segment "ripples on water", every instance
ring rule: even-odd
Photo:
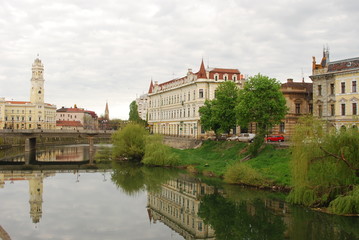
[[[35,162],[32,158],[26,165],[26,156],[16,156],[17,165],[9,166],[2,161],[0,168],[0,239],[359,239],[359,224],[358,217],[344,217],[329,215],[290,205],[284,202],[285,195],[226,185],[217,179],[198,178],[176,170],[144,167],[128,164],[117,164],[106,161],[103,153],[91,155],[85,146],[68,146],[49,149],[41,153],[37,151]],[[48,170],[41,169],[49,166],[40,162],[57,162],[75,161],[79,165],[52,165],[56,169]],[[91,157],[98,160],[101,164],[90,165]],[[7,155],[7,161],[12,157]]]

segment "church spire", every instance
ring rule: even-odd
[[[203,59],[202,60],[199,72],[198,71],[197,76],[198,80],[200,78],[207,78],[206,70],[205,69]]]
[[[108,103],[106,100],[105,114],[104,118],[107,120],[109,120],[109,112]]]

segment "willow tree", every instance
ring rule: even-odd
[[[289,196],[289,200],[294,203],[312,207],[328,207],[333,213],[359,213],[359,133],[357,129],[349,129],[345,131],[337,131],[334,129],[327,129],[325,122],[306,117],[300,120],[293,137],[292,158],[292,178],[293,189]]]

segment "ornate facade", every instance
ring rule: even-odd
[[[277,134],[284,135],[286,139],[290,138],[293,134],[295,129],[295,125],[297,124],[299,118],[305,115],[312,114],[313,110],[313,84],[304,82],[305,81],[299,82],[294,82],[293,79],[287,79],[287,82],[281,85],[281,90],[286,100],[286,105],[288,109],[288,113],[287,113],[285,118],[279,125],[274,127],[271,134]]]
[[[329,124],[337,129],[351,127],[358,127],[359,123],[358,113],[359,95],[358,89],[359,77],[359,58],[346,59],[332,62],[329,61],[329,51],[324,49],[321,64],[316,63],[315,57],[313,57],[312,70],[312,76],[310,76],[313,82],[313,114],[321,119],[326,120]]]
[[[198,109],[204,105],[205,100],[212,100],[215,96],[215,92],[219,84],[225,81],[234,81],[242,89],[245,80],[238,69],[227,69],[219,68],[205,69],[203,61],[202,61],[199,72],[195,73],[189,68],[187,75],[161,84],[151,82],[148,94],[148,122],[152,132],[162,134],[176,136],[182,136],[196,138],[202,138],[207,135],[201,127]]]
[[[32,66],[32,73],[30,95],[30,101],[6,101],[5,98],[0,98],[0,129],[54,129],[56,125],[55,117],[56,113],[56,106],[44,102],[44,67],[39,58],[36,58]]]

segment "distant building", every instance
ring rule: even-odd
[[[326,49],[323,50],[323,56],[320,64],[317,64],[315,57],[313,57],[312,68],[312,76],[310,76],[313,82],[313,115],[327,121],[329,125],[337,129],[341,128],[358,127],[359,123],[358,113],[359,95],[358,89],[359,77],[359,58],[346,59],[332,62],[329,59],[329,51]]]
[[[151,81],[148,96],[148,103],[147,108],[148,122],[152,132],[162,134],[176,136],[182,136],[194,138],[202,138],[208,135],[201,126],[199,112],[199,108],[204,105],[205,100],[210,100],[214,99],[216,90],[220,83],[227,81],[234,81],[241,89],[245,81],[243,77],[238,69],[229,69],[217,68],[205,69],[203,60],[199,71],[195,73],[190,68],[186,76],[168,81],[161,84]]]
[[[98,119],[98,123],[99,129],[104,130],[108,130],[112,129],[112,127],[110,123],[110,119],[109,112],[108,102],[106,102],[105,110],[105,114],[99,118]]]
[[[286,139],[290,138],[293,134],[297,123],[299,118],[305,115],[312,114],[313,110],[313,84],[304,82],[304,80],[300,82],[294,82],[293,79],[287,79],[287,82],[281,85],[281,90],[286,100],[286,105],[288,109],[288,112],[283,120],[279,125],[275,126],[272,130],[272,134],[276,134],[285,135]]]
[[[51,104],[45,103],[44,98],[44,67],[39,58],[36,58],[32,66],[32,73],[30,95],[30,101],[9,101],[4,98],[0,98],[0,129],[54,129],[56,126],[56,122],[55,118],[56,114],[56,106]]]
[[[97,115],[94,111],[84,110],[83,108],[79,108],[78,109],[76,105],[72,108],[67,108],[63,107],[57,110],[56,113],[56,128],[59,129],[73,129],[80,130],[85,129],[94,130],[98,129],[98,119]]]
[[[147,116],[148,94],[143,94],[138,98],[136,99],[136,103],[138,107],[138,111],[139,117],[143,120],[147,120]]]

